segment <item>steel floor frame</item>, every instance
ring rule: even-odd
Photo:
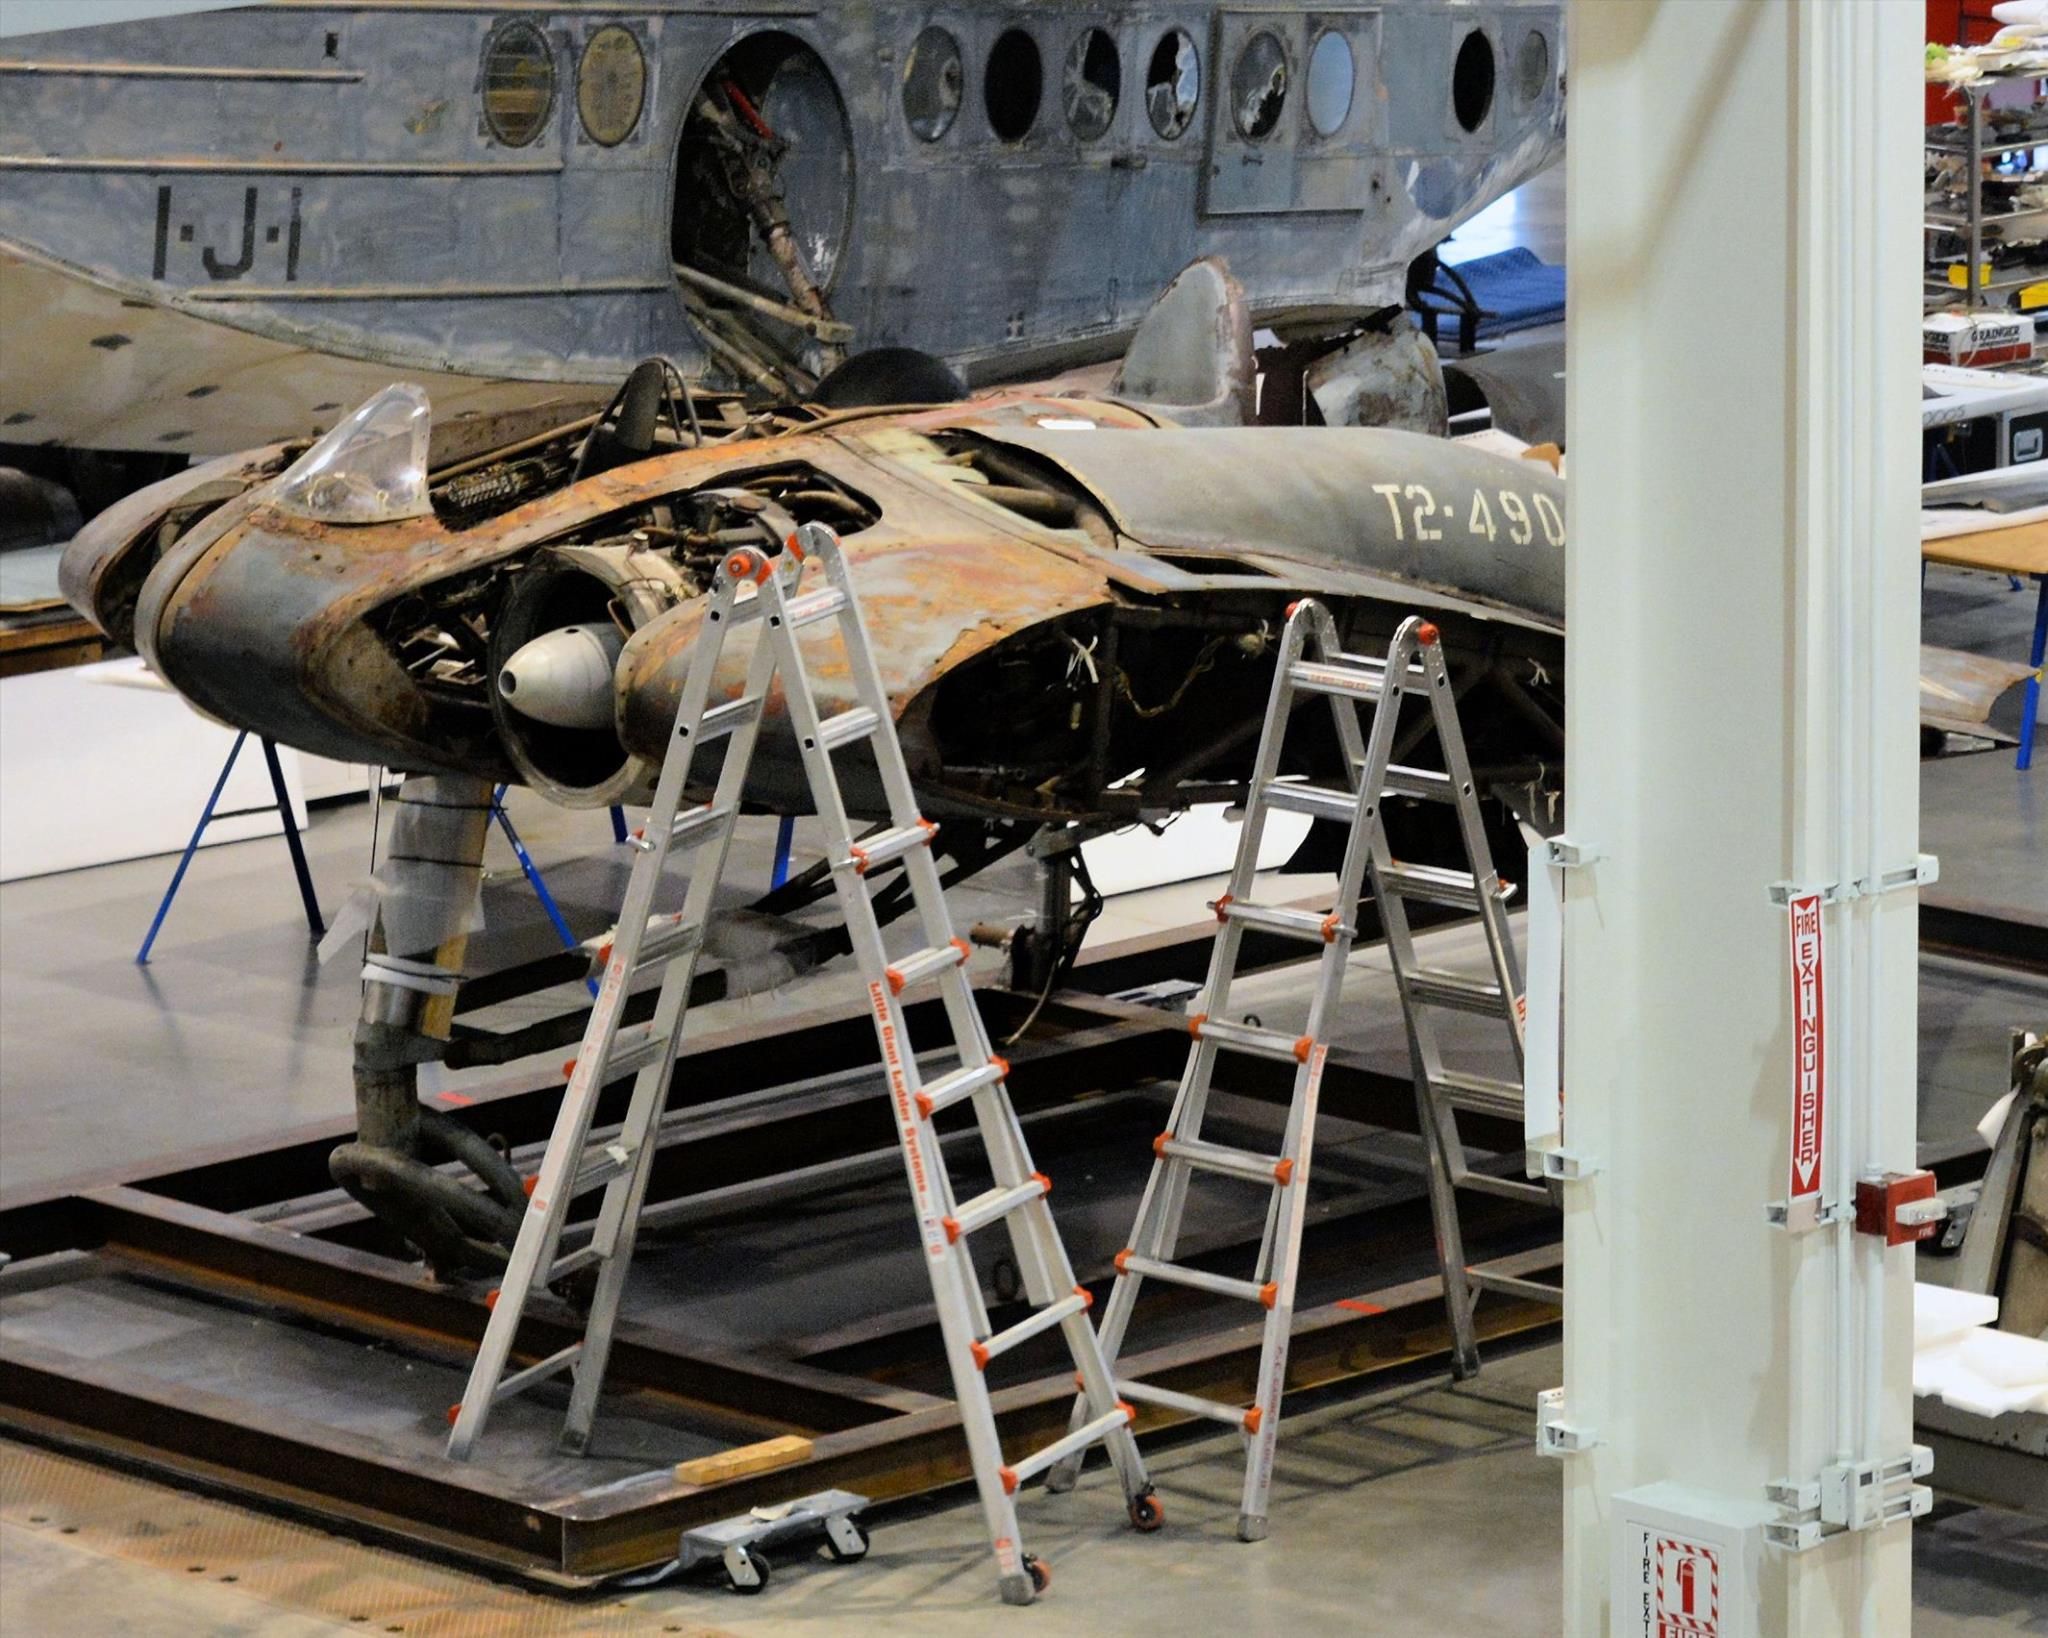
[[[174,1392],[131,1369],[0,1335],[0,1430],[179,1479],[553,1588],[583,1587],[672,1556],[678,1532],[801,1492],[841,1485],[883,1500],[931,1491],[969,1476],[951,1401],[862,1372],[861,1361],[938,1355],[929,1315],[882,1315],[832,1339],[831,1366],[710,1347],[640,1325],[622,1326],[610,1379],[620,1398],[742,1444],[794,1432],[814,1441],[808,1461],[709,1486],[681,1485],[665,1470],[576,1493],[511,1483],[478,1466],[406,1456],[329,1426],[181,1386]],[[0,1320],[11,1297],[113,1272],[208,1300],[229,1314],[258,1308],[299,1324],[414,1350],[423,1358],[465,1364],[484,1328],[483,1290],[439,1286],[418,1266],[374,1248],[375,1225],[327,1181],[325,1154],[349,1132],[345,1121],[305,1129],[269,1150],[196,1154],[150,1177],[87,1182],[50,1197],[0,1205]],[[790,1188],[825,1188],[893,1158],[878,1102],[857,1084],[873,1053],[866,1013],[848,1009],[805,1016],[765,1039],[754,1029],[707,1037],[687,1048],[650,1198],[656,1214],[732,1209]],[[1008,1050],[1019,1112],[1050,1121],[1042,1148],[1071,1116],[1180,1073],[1187,1039],[1179,1016],[1065,990],[1041,1007],[1032,1038]],[[1304,1307],[1296,1316],[1288,1392],[1435,1368],[1450,1356],[1440,1280],[1429,1274]],[[1304,1269],[1341,1280],[1429,1246],[1426,1201],[1372,1205],[1318,1224],[1304,1249]],[[1132,1355],[1130,1368],[1164,1385],[1214,1398],[1250,1397],[1260,1330],[1249,1323]],[[1416,1131],[1413,1087],[1340,1050],[1331,1053],[1323,1094],[1327,1114],[1396,1132]],[[1471,1255],[1507,1255],[1530,1278],[1559,1270],[1555,1222],[1504,1203],[1467,1223]],[[1073,1391],[1065,1374],[1012,1384],[994,1396],[1003,1439],[1039,1442],[1063,1426]],[[522,1148],[544,1142],[560,1089],[552,1084],[481,1100],[461,1116]],[[1107,953],[1095,971],[1125,980],[1170,973],[1198,941],[1190,936]],[[1491,1298],[1480,1310],[1481,1342],[1555,1326],[1555,1309]],[[992,987],[981,999],[998,1038],[1021,1022],[1036,998]],[[1284,1104],[1288,1079],[1277,1066],[1249,1064],[1233,1091]],[[521,1330],[521,1355],[550,1352],[568,1332],[563,1318],[536,1313]],[[1998,938],[1959,937],[1949,926],[1927,942],[1999,964]],[[1476,1122],[1473,1141],[1519,1154],[1520,1130]],[[1945,1185],[1969,1176],[1982,1158],[1959,1154],[1936,1164]],[[1140,1435],[1153,1436],[1181,1419],[1148,1407]],[[1195,1246],[1190,1261],[1242,1252],[1241,1245]],[[1108,1267],[1078,1270],[1094,1290],[1107,1290]],[[725,1095],[692,1100],[685,1090],[705,1085]]]

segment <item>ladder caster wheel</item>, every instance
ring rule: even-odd
[[[1023,1565],[1030,1578],[1034,1595],[1043,1595],[1049,1587],[1052,1579],[1049,1567],[1040,1559],[1033,1555],[1026,1554],[1023,1558]]]
[[[1163,1508],[1154,1493],[1148,1488],[1129,1503],[1129,1517],[1134,1528],[1143,1533],[1150,1533],[1160,1529],[1165,1521]]]
[[[745,1547],[738,1547],[728,1551],[724,1556],[727,1585],[735,1593],[749,1596],[759,1594],[769,1582],[771,1572],[768,1561],[759,1554]]]
[[[868,1553],[870,1544],[868,1536],[850,1520],[843,1521],[847,1539],[843,1544],[836,1534],[828,1529],[825,1545],[830,1558],[836,1562],[852,1562],[864,1558]]]

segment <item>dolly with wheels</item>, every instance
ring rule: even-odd
[[[869,1538],[851,1516],[868,1506],[868,1497],[837,1489],[816,1493],[775,1507],[757,1508],[748,1513],[683,1533],[676,1567],[682,1574],[714,1559],[721,1561],[730,1590],[743,1595],[758,1594],[767,1585],[771,1571],[764,1550],[770,1546],[822,1533],[827,1550],[836,1562],[851,1562],[866,1556]]]

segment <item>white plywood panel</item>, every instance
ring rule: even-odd
[[[233,732],[203,718],[148,673],[140,659],[129,658],[0,680],[0,881],[177,851],[185,845],[234,741]],[[259,744],[245,744],[204,841],[207,845],[281,832]],[[300,824],[305,820],[296,752],[282,750],[279,757]]]

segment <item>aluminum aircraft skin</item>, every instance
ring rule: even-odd
[[[282,1],[22,37],[0,51],[0,304],[10,316],[0,360],[0,444],[216,454],[326,427],[394,376],[422,383],[442,416],[605,395],[640,358],[667,355],[690,377],[794,398],[845,349],[909,346],[948,360],[973,382],[1016,381],[1119,356],[1138,318],[1179,269],[1201,255],[1230,260],[1258,323],[1334,330],[1400,303],[1410,262],[1562,152],[1564,54],[1559,0],[1392,0],[1318,7],[1043,3],[610,4]]]

